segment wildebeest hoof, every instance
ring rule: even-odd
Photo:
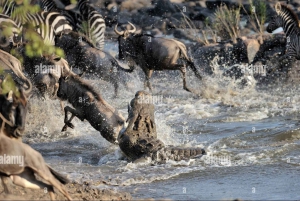
[[[66,125],[62,128],[61,132],[67,131],[67,126]]]
[[[74,125],[72,123],[68,122],[66,123],[65,124],[63,128],[62,127],[62,132],[67,131],[68,126],[69,127],[73,129],[74,129]]]
[[[72,123],[69,122],[65,123],[65,125],[73,129],[75,128],[73,127],[75,127]]]

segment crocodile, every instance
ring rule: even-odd
[[[135,98],[133,98],[128,106],[128,117],[126,121],[126,124],[120,132],[118,138],[119,145],[122,152],[126,155],[129,160],[133,161],[137,161],[150,157],[152,161],[159,163],[164,163],[168,160],[172,160],[177,161],[200,157],[205,154],[205,150],[201,148],[183,148],[171,146],[166,146],[161,140],[157,138],[156,128],[154,115],[155,107],[152,101],[152,97],[148,92],[144,91],[139,91],[135,93]]]

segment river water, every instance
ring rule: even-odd
[[[154,88],[153,96],[156,96],[155,109],[158,136],[165,144],[183,147],[204,147],[208,154],[201,158],[178,162],[170,161],[161,165],[153,165],[148,161],[137,164],[127,162],[123,157],[118,147],[105,141],[98,132],[91,127],[87,121],[74,120],[75,129],[70,129],[64,133],[60,132],[64,118],[57,100],[41,101],[34,97],[31,101],[31,110],[28,117],[26,142],[42,153],[46,161],[57,170],[66,174],[73,180],[80,182],[89,181],[99,188],[112,188],[117,190],[130,192],[134,198],[153,198],[158,199],[167,198],[181,200],[217,200],[238,198],[245,199],[273,200],[286,199],[299,199],[300,151],[299,98],[299,89],[290,85],[281,85],[269,87],[257,87],[253,81],[248,87],[241,88],[238,82],[221,76],[208,77],[201,81],[197,80],[192,72],[188,71],[188,84],[199,93],[200,97],[187,92],[182,89],[182,82],[179,72],[155,72],[151,81]],[[143,77],[138,67],[133,73],[124,75],[129,80],[127,89],[122,86],[119,98],[113,99],[113,88],[111,84],[103,81],[94,79],[90,81],[99,91],[108,102],[115,107],[127,118],[127,103],[133,98],[136,91],[143,89]],[[116,53],[116,44],[106,47],[111,53]]]

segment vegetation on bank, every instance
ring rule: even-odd
[[[45,44],[41,36],[34,30],[38,27],[35,27],[31,26],[28,22],[27,24],[23,22],[24,26],[23,27],[21,39],[20,43],[24,43],[25,41],[25,51],[26,55],[30,57],[39,56],[44,56],[54,54],[58,55],[56,56],[64,57],[64,53],[62,49],[56,47],[50,44]],[[12,17],[25,15],[27,13],[32,13],[32,14],[36,13],[40,11],[40,9],[38,5],[30,5],[30,0],[24,0],[22,5],[17,6],[15,10],[13,11],[12,16]],[[22,57],[15,52],[17,51],[12,50],[11,54],[17,57],[21,62],[22,64],[23,60]],[[9,35],[11,32],[11,28],[4,27],[6,31],[3,33]],[[4,8],[0,8],[1,10]]]
[[[216,31],[218,36],[225,40],[230,39],[234,42],[232,43],[237,43],[237,38],[240,37],[240,27],[239,29],[240,23],[240,11],[241,5],[237,8],[228,8],[227,5],[222,5],[216,9],[216,12],[214,13],[215,19],[214,28]]]

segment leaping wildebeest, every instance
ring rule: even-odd
[[[66,77],[61,77],[59,80],[59,87],[57,93],[57,97],[63,100],[68,100],[72,105],[75,109],[68,106],[64,108],[65,113],[65,117],[64,121],[65,125],[61,131],[65,131],[67,127],[74,128],[74,126],[71,122],[75,116],[79,118],[82,122],[85,118],[90,123],[92,127],[99,131],[102,136],[107,140],[112,143],[117,144],[117,139],[119,132],[122,128],[124,124],[125,120],[123,116],[114,108],[106,102],[96,90],[77,75],[70,74]],[[68,120],[68,112],[69,112],[73,115]]]
[[[183,76],[183,88],[187,91],[192,92],[192,90],[187,87],[186,80],[186,64],[189,65],[199,79],[203,79],[197,70],[194,64],[187,54],[187,48],[183,43],[173,39],[169,39],[156,37],[146,34],[135,34],[136,29],[133,24],[128,23],[134,28],[130,30],[118,31],[117,28],[118,25],[115,26],[115,32],[119,35],[118,39],[119,47],[119,60],[126,60],[130,62],[134,61],[138,65],[141,67],[145,74],[146,78],[144,85],[146,89],[147,86],[152,92],[152,87],[150,81],[152,75],[154,70],[180,70]]]

